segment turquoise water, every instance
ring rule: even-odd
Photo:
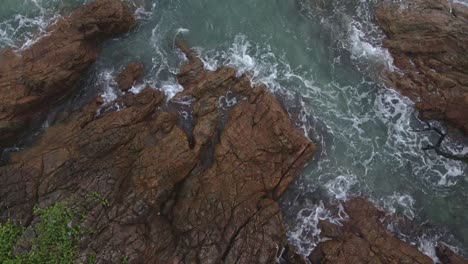
[[[336,0],[332,1],[310,0],[206,0],[192,1],[170,0],[135,0],[128,2],[138,8],[139,26],[132,32],[118,39],[107,42],[100,57],[73,103],[77,105],[100,92],[110,105],[118,93],[113,79],[120,68],[132,61],[142,61],[147,67],[145,81],[165,91],[170,96],[182,88],[175,82],[175,75],[184,58],[173,47],[174,38],[180,34],[194,47],[203,59],[207,68],[212,70],[221,65],[232,65],[240,73],[249,71],[253,74],[253,82],[263,82],[286,103],[288,110],[308,137],[319,145],[319,152],[283,201],[290,228],[290,237],[304,255],[310,252],[318,238],[310,239],[316,231],[316,219],[330,217],[319,201],[342,201],[353,195],[367,195],[377,204],[389,212],[399,212],[419,223],[428,223],[424,235],[419,234],[407,237],[428,254],[433,256],[433,243],[438,238],[463,249],[468,250],[468,168],[466,163],[442,158],[431,152],[425,152],[420,149],[438,138],[429,132],[415,132],[423,125],[417,118],[411,102],[383,86],[378,77],[382,69],[393,69],[391,56],[381,46],[382,34],[373,22],[373,8],[379,1],[365,0],[356,1]],[[0,47],[27,48],[54,19],[89,1],[75,0],[3,0],[0,12]],[[468,148],[452,140],[445,143],[454,152],[468,152]],[[139,86],[132,90],[138,92]]]

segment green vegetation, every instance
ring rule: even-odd
[[[10,221],[4,224],[0,224],[0,264],[41,264],[45,263],[58,264],[63,264],[74,263],[76,258],[77,244],[80,237],[85,234],[93,234],[91,230],[84,231],[79,224],[86,218],[86,214],[77,210],[71,203],[64,201],[42,209],[37,206],[34,210],[34,216],[38,218],[38,222],[30,227],[31,236],[23,235],[26,230]],[[98,203],[106,207],[110,205],[109,201],[96,192],[87,195],[86,200],[93,202]],[[14,247],[22,244],[20,248],[24,250],[26,248],[27,252],[21,253],[14,255]],[[90,255],[87,263],[95,263],[96,255]],[[123,257],[122,263],[128,263],[128,257]]]
[[[11,222],[7,222],[6,224],[0,224],[0,263],[3,263],[5,259],[6,260],[11,259],[13,256],[12,252],[18,238],[21,236],[22,232],[22,228],[19,227]]]
[[[34,215],[40,218],[40,222],[33,226],[35,236],[30,243],[32,245],[31,249],[27,252],[17,256],[13,256],[13,250],[14,246],[21,242],[21,236],[23,229],[9,222],[0,226],[0,264],[20,264],[65,263],[71,263],[75,260],[76,254],[77,240],[81,233],[79,224],[74,222],[80,220],[77,212],[67,202],[60,202],[45,209],[37,208],[34,209]]]
[[[93,193],[87,195],[86,198],[92,201],[97,202],[101,204],[105,207],[111,206],[108,200],[102,197],[99,193],[95,192],[91,192]]]

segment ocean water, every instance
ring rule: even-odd
[[[421,148],[438,140],[436,133],[418,131],[426,125],[418,119],[412,102],[383,84],[379,77],[382,70],[398,70],[393,66],[392,57],[381,45],[383,36],[373,19],[374,9],[379,0],[227,0],[223,1],[211,0],[188,1],[178,0],[127,0],[134,8],[140,24],[133,32],[104,44],[101,56],[83,82],[83,87],[66,106],[77,107],[88,99],[100,93],[108,105],[119,95],[115,81],[116,73],[130,61],[141,61],[146,65],[145,82],[161,89],[170,97],[182,89],[174,79],[184,57],[173,48],[175,38],[180,35],[195,48],[209,70],[213,70],[222,65],[234,66],[239,74],[250,71],[253,83],[264,83],[284,101],[292,118],[308,138],[319,146],[318,153],[282,201],[289,230],[290,241],[297,246],[300,253],[307,256],[321,239],[317,223],[320,218],[339,223],[347,218],[339,203],[356,195],[365,195],[387,212],[403,214],[420,225],[422,230],[410,234],[401,232],[390,223],[389,228],[434,258],[434,244],[437,239],[466,252],[468,245],[468,164],[447,159]],[[3,0],[0,9],[0,48],[10,47],[19,51],[28,47],[46,31],[47,26],[77,7],[91,1],[79,0]],[[468,146],[450,136],[444,144],[448,151],[468,154]],[[340,214],[334,216],[327,208],[327,204],[334,204]],[[136,93],[142,90],[140,86],[131,89]],[[404,5],[405,1],[394,1]]]

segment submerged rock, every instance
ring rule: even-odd
[[[185,89],[166,105],[164,93],[149,87],[136,95],[128,93],[115,102],[125,107],[121,110],[104,109],[96,116],[99,105],[94,101],[80,111],[71,115],[64,121],[49,128],[34,146],[13,155],[9,164],[0,168],[0,216],[2,221],[11,216],[24,223],[30,223],[34,205],[47,206],[69,197],[88,215],[81,228],[95,231],[83,237],[80,247],[80,259],[85,261],[88,256],[96,256],[97,263],[120,263],[123,257],[131,263],[274,263],[287,243],[282,217],[277,201],[312,156],[315,148],[289,120],[289,116],[272,94],[262,85],[253,87],[246,75],[238,76],[233,68],[223,67],[213,72],[205,70],[202,63],[191,50],[179,43],[179,47],[187,54],[189,61],[181,70],[177,80]],[[85,198],[93,192],[107,203],[92,202]]]
[[[468,7],[455,3],[450,4],[448,0],[411,0],[404,7],[394,1],[385,1],[377,8],[376,15],[377,21],[385,33],[387,37],[384,43],[394,57],[394,61],[399,70],[386,73],[387,80],[404,94],[415,101],[422,118],[442,120],[468,133],[468,120],[467,116],[468,110]]]
[[[18,53],[10,49],[5,50],[0,53],[0,148],[9,145],[13,145],[27,130],[36,126],[41,122],[41,117],[47,110],[61,99],[79,87],[79,81],[83,74],[96,59],[99,51],[98,44],[107,39],[126,32],[134,26],[135,22],[132,11],[119,0],[99,0],[78,9],[69,16],[60,20],[49,27],[48,32],[29,48]]]

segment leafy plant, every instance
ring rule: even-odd
[[[13,249],[16,244],[17,239],[22,235],[23,229],[14,224],[10,221],[5,224],[0,224],[0,263],[3,263],[5,259],[6,260],[11,259],[13,256]]]
[[[32,251],[29,255],[30,263],[72,263],[75,257],[76,245],[76,240],[80,233],[79,225],[73,224],[73,221],[77,214],[78,213],[63,202],[59,202],[52,206],[44,209],[36,208],[35,207],[34,214],[40,217],[41,221],[35,228],[37,234]]]
[[[108,199],[104,198],[97,192],[93,192],[89,194],[86,197],[91,200],[95,202],[101,203],[104,207],[106,207],[110,206],[110,201],[109,203]]]
[[[21,264],[26,263],[30,264],[51,263],[63,264],[75,262],[77,241],[81,233],[79,224],[74,222],[79,214],[65,202],[60,202],[43,209],[36,207],[34,210],[34,215],[40,218],[40,222],[33,227],[36,235],[32,241],[32,246],[29,252],[14,257],[12,251],[17,242],[22,230],[9,222],[2,227],[0,242],[1,254],[0,263],[5,264]]]

